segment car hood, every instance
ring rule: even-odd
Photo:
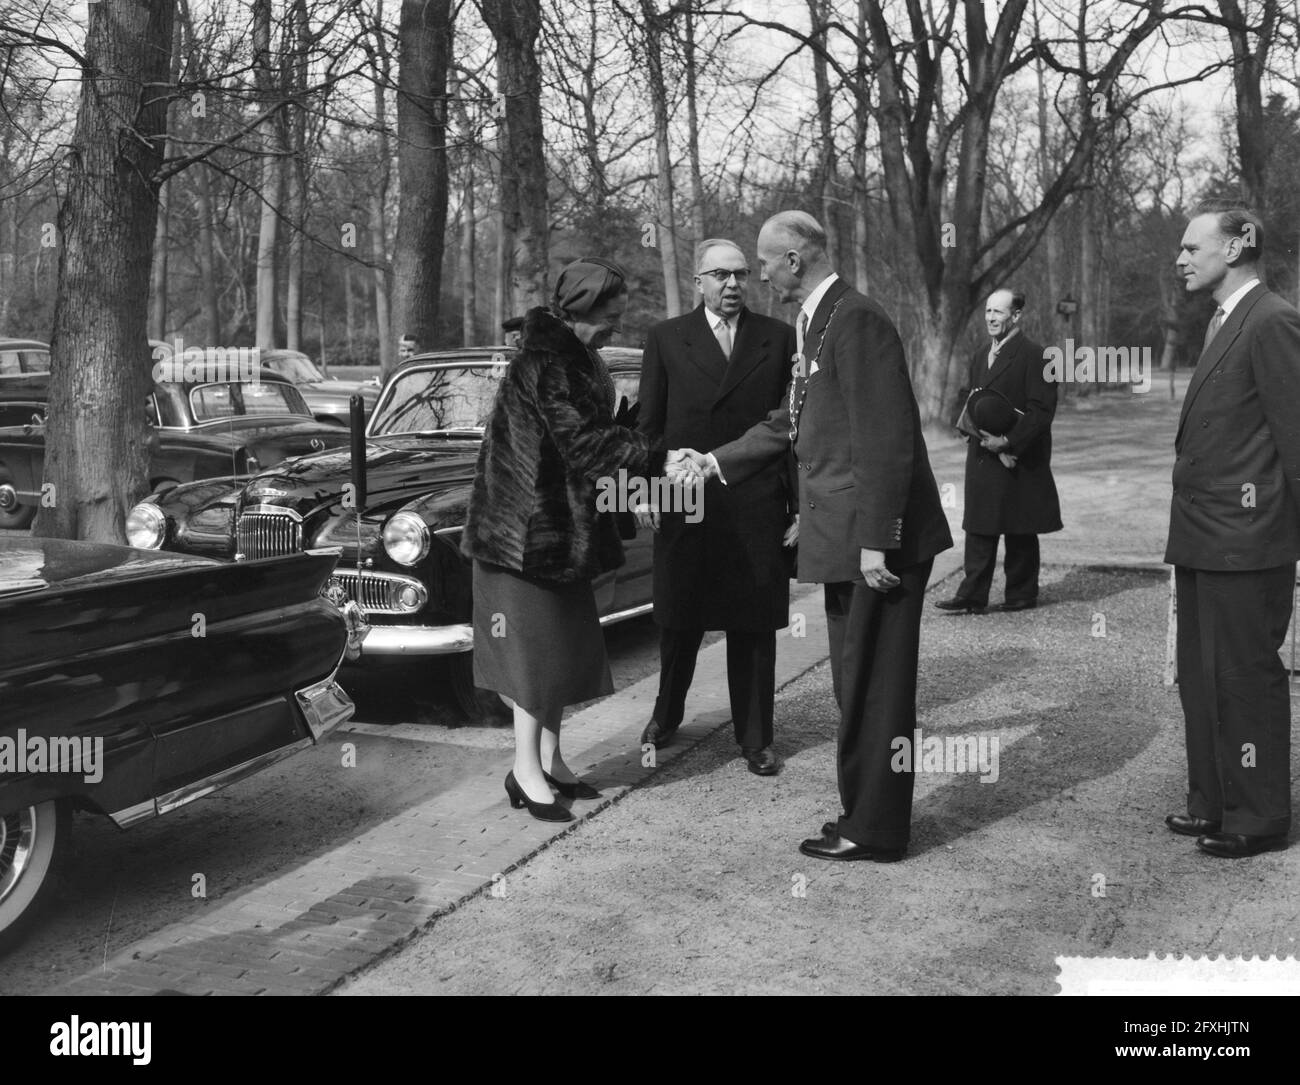
[[[412,435],[369,439],[366,448],[366,515],[380,515],[415,498],[472,480],[480,443],[477,438],[439,438]],[[240,497],[240,506],[269,505],[289,508],[304,517],[335,505],[340,512],[344,489],[351,481],[351,459],[347,448],[300,457],[251,478]]]
[[[47,589],[67,589],[93,584],[119,583],[151,577],[162,571],[216,564],[208,559],[178,553],[144,550],[123,546],[80,541],[29,537],[0,537],[0,604],[9,598]]]

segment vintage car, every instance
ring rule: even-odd
[[[356,619],[320,595],[338,556],[331,552],[233,564],[94,543],[10,536],[0,538],[0,805],[0,950],[15,943],[24,927],[36,917],[66,855],[73,808],[105,815],[123,827],[169,812],[314,743],[353,713],[352,702],[334,680]]]
[[[293,455],[331,448],[347,441],[347,433],[339,426],[314,420],[296,387],[284,378],[268,374],[255,379],[210,382],[155,380],[145,408],[153,430],[149,484],[154,489],[203,478],[251,474]],[[31,522],[41,498],[49,374],[38,374],[0,382],[0,528],[24,528]]]
[[[0,378],[19,377],[35,373],[47,373],[50,367],[49,348],[48,344],[36,340],[0,338]]]
[[[322,375],[308,356],[298,351],[275,349],[263,349],[258,352],[261,371],[273,373],[291,381],[301,394],[313,416],[319,421],[344,426],[348,426],[350,397],[355,394],[362,396],[366,417],[370,414],[377,400],[380,389],[378,383],[329,379]]]
[[[132,510],[131,544],[246,562],[314,547],[342,547],[334,582],[364,610],[371,629],[362,646],[362,665],[445,656],[453,693],[465,712],[475,717],[495,711],[500,703],[475,688],[472,677],[471,566],[458,549],[482,432],[508,361],[505,347],[426,353],[404,364],[387,381],[365,431],[365,503],[357,509],[347,449],[299,457],[241,482],[213,479],[154,494]],[[651,610],[652,532],[644,531],[626,544],[626,564],[594,582],[601,622],[608,624]],[[604,352],[619,395],[637,399],[641,351],[608,347]]]

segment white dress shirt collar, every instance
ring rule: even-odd
[[[1257,276],[1241,286],[1222,302],[1219,308],[1223,310],[1225,321],[1237,304],[1243,299],[1246,294],[1261,282]]]
[[[810,324],[823,297],[838,278],[837,274],[832,272],[811,292],[801,305],[801,312],[806,313]]]

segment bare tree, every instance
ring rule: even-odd
[[[500,196],[502,211],[501,243],[510,254],[511,280],[511,311],[518,312],[525,308],[545,304],[548,294],[549,215],[541,105],[542,80],[536,45],[541,25],[540,0],[479,0],[480,10],[496,41],[499,89],[504,135],[500,164]]]
[[[63,195],[57,221],[60,245],[45,463],[45,488],[52,501],[43,502],[33,530],[36,535],[123,543],[125,513],[146,490],[148,453],[143,406],[150,378],[145,340],[149,280],[166,118],[166,87],[172,43],[174,0],[141,0],[131,3],[90,7],[84,56],[63,45],[82,73],[82,92],[76,127],[64,164]]]
[[[447,122],[447,86],[451,37],[451,0],[402,0],[399,39],[398,124],[400,197],[394,259],[394,309],[403,333],[413,337],[421,350],[433,346],[437,329],[448,201]]]

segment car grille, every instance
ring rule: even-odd
[[[392,614],[408,614],[422,609],[427,599],[427,592],[420,580],[398,574],[363,571],[359,572],[336,569],[331,576],[330,585],[340,587],[350,599],[356,602],[368,613]],[[401,605],[398,600],[399,591],[408,587],[414,590],[417,600],[411,605]]]
[[[241,560],[249,560],[293,554],[302,551],[302,524],[287,511],[283,513],[245,512],[239,516],[236,531],[237,557]]]

